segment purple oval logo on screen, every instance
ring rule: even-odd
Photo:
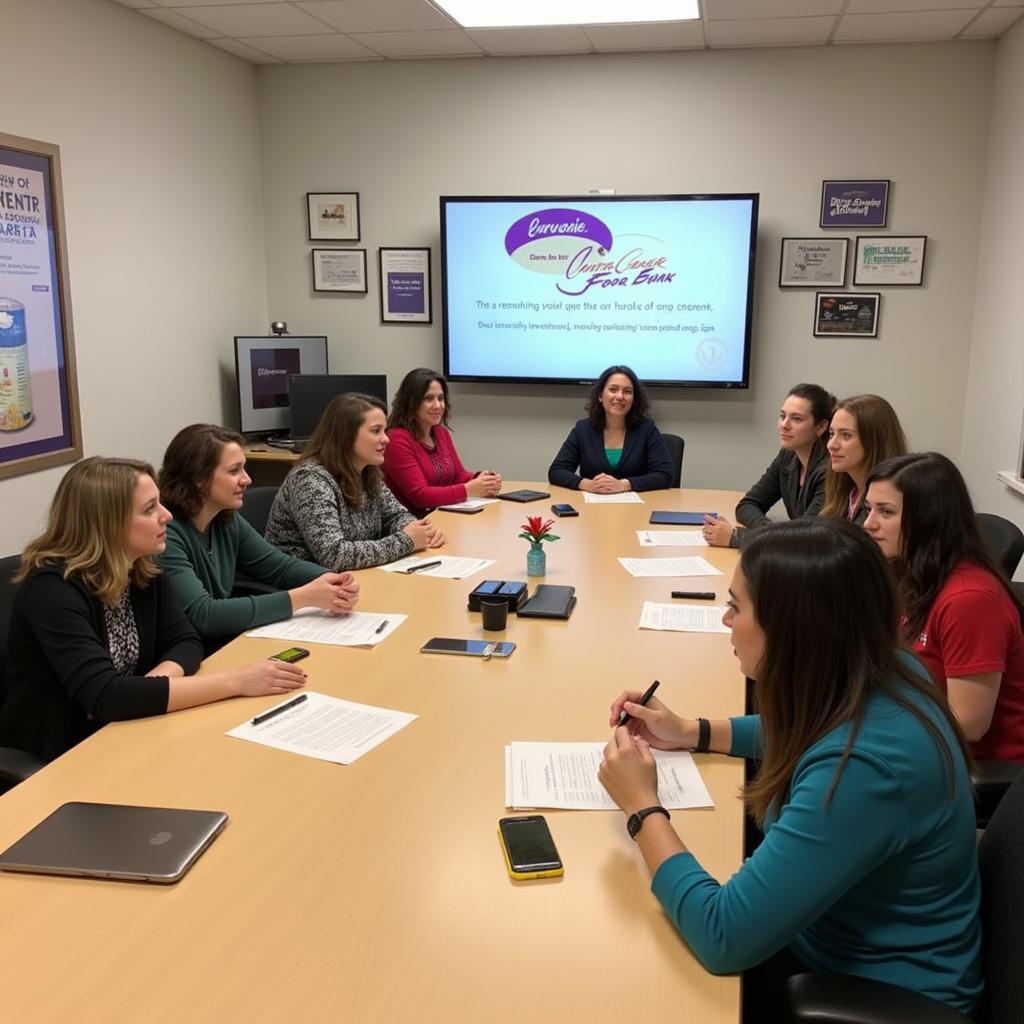
[[[567,263],[584,245],[592,245],[605,250],[610,249],[613,241],[611,231],[605,223],[591,214],[571,208],[552,208],[532,212],[513,223],[505,234],[505,250],[517,263],[536,272],[552,274],[563,274]]]

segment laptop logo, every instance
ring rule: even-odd
[[[156,833],[151,836],[149,840],[150,844],[156,846],[161,846],[167,844],[173,837],[173,833],[165,830]]]

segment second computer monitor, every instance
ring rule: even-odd
[[[379,398],[387,406],[387,381],[385,375],[303,374],[289,377],[292,438],[303,439],[311,437],[326,407],[336,395],[351,392],[357,392]]]

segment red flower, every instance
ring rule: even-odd
[[[540,516],[529,516],[526,523],[522,524],[520,528],[523,532],[519,536],[534,543],[540,543],[546,540],[551,541],[560,539],[559,537],[548,532],[555,522],[551,519],[545,520]]]

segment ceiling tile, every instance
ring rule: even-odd
[[[784,17],[806,17],[838,14],[843,6],[843,0],[772,0],[768,3],[763,0],[703,0],[704,17],[708,20],[770,19]]]
[[[309,2],[298,2],[296,6],[327,23],[339,31],[351,33],[365,33],[395,31],[440,30],[456,28],[455,23],[423,0],[388,0],[387,4],[375,0],[309,0]]]
[[[174,11],[160,8],[147,8],[139,11],[140,14],[163,23],[168,26],[193,36],[204,39],[217,37],[222,34],[217,31],[207,27]]]
[[[246,3],[227,6],[196,6],[188,9],[188,17],[227,35],[237,37],[276,36],[287,36],[331,32],[326,25],[288,3]]]
[[[483,50],[492,55],[529,55],[533,54],[590,52],[590,43],[581,28],[569,26],[555,27],[483,29],[467,31],[467,35],[477,43]]]
[[[460,30],[450,29],[441,31],[426,31],[355,33],[350,37],[377,53],[390,57],[427,57],[453,55],[482,55],[482,50]]]
[[[1009,28],[1024,12],[1024,7],[1004,7],[990,9],[980,14],[976,20],[972,22],[959,38],[994,38],[999,36]]]
[[[810,45],[824,43],[828,38],[836,19],[830,16],[820,17],[777,19],[754,19],[742,21],[713,21],[706,26],[706,33],[709,45],[713,47]]]
[[[849,0],[846,10],[846,14],[875,13],[904,13],[926,11],[945,11],[959,9],[975,11],[982,9],[988,4],[989,0]]]
[[[244,38],[240,40],[285,61],[305,62],[309,61],[380,60],[379,56],[342,34],[313,35]]]
[[[846,15],[842,17],[832,40],[840,43],[872,42],[923,41],[951,39],[961,30],[974,15],[974,11],[958,11],[880,14]]]
[[[225,38],[207,39],[208,43],[235,55],[251,63],[258,64],[280,64],[282,61],[246,44],[234,39]]]
[[[700,21],[661,23],[650,25],[635,24],[623,25],[586,26],[584,31],[595,50],[606,52],[623,51],[679,49],[684,48],[703,48],[705,44],[703,27]]]

